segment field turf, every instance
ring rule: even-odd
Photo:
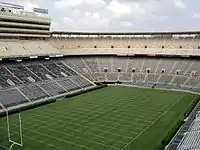
[[[160,144],[162,139],[168,134],[189,107],[197,95],[177,92],[136,88],[115,86],[117,87],[108,87],[58,101],[54,103],[46,105],[33,109],[22,112],[21,111],[24,147],[14,146],[12,150],[94,150],[153,150]],[[8,138],[7,137],[6,118],[0,118],[0,150],[6,150],[9,146]],[[19,141],[19,128],[16,114],[10,117],[11,131],[11,136],[12,140]]]

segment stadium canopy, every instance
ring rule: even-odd
[[[188,34],[186,35],[195,34],[199,34],[200,36],[200,31],[191,31],[175,32],[168,31],[160,32],[75,32],[59,31],[54,31],[50,33],[53,35],[55,34],[60,35],[177,35]]]

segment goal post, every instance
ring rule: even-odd
[[[12,150],[12,148],[14,145],[21,146],[22,148],[23,144],[23,140],[22,127],[21,115],[20,112],[17,114],[17,121],[18,119],[16,126],[19,127],[19,131],[17,131],[19,136],[19,139],[21,140],[17,141],[13,139],[12,138],[11,134],[12,134],[10,121],[9,112],[7,108],[1,103],[0,104],[0,109],[1,107],[4,111],[6,116],[5,115],[6,119],[6,124],[7,130],[6,128],[7,132],[8,140],[10,144],[10,148],[8,149]]]

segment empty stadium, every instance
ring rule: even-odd
[[[200,126],[199,122],[200,108],[199,98],[200,86],[200,52],[200,31],[166,32],[70,32],[56,31],[50,32],[51,20],[46,9],[34,8],[33,13],[26,12],[23,6],[4,3],[0,3],[0,117],[0,150],[107,150],[158,150],[162,149],[173,150],[200,150]]]

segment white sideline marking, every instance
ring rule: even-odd
[[[133,142],[141,135],[150,127],[156,122],[163,116],[175,105],[185,96],[185,94],[182,96],[173,104],[159,116],[157,117],[159,118],[157,118],[147,127],[139,134],[128,143],[120,150],[123,150],[129,145]]]
[[[10,149],[0,144],[0,148],[1,147],[8,150]],[[0,128],[2,128],[1,126]]]

